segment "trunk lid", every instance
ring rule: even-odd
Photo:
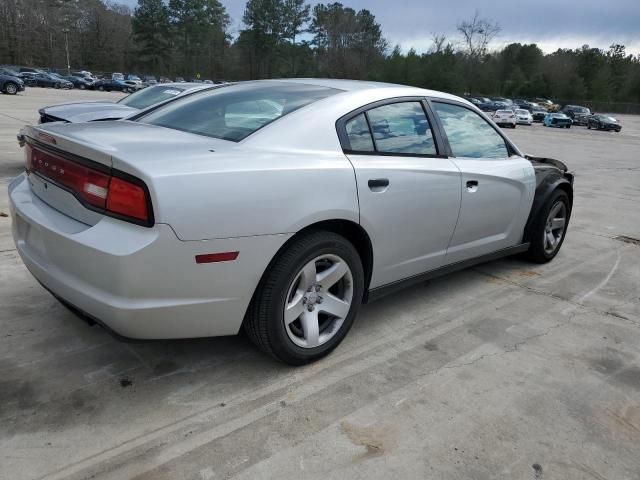
[[[137,122],[121,121],[107,121],[103,122],[76,124],[70,123],[53,123],[25,127],[24,133],[34,148],[44,150],[61,158],[83,164],[108,174],[117,171],[133,176],[145,183],[150,193],[152,206],[157,204],[154,197],[153,182],[157,178],[185,167],[181,162],[181,158],[187,158],[191,161],[197,161],[198,157],[211,158],[212,153],[234,147],[235,143]],[[49,178],[40,174],[30,174],[30,183],[32,191],[43,201],[59,211],[85,224],[94,225],[102,218],[102,214],[84,207],[74,194],[55,182],[54,175]]]

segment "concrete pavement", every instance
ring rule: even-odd
[[[115,340],[98,327],[88,327],[55,301],[26,271],[12,245],[9,218],[0,217],[0,479],[290,479],[636,479],[640,478],[640,245],[614,238],[624,236],[640,239],[640,118],[621,116],[623,133],[592,132],[584,128],[548,129],[537,124],[507,132],[526,152],[564,160],[576,174],[574,211],[564,248],[552,263],[536,266],[514,258],[497,261],[432,281],[364,307],[351,333],[331,356],[305,368],[292,368],[278,364],[258,352],[244,337],[132,344]],[[118,99],[120,94],[30,89],[24,95],[0,97],[0,212],[8,212],[6,183],[22,169],[22,155],[14,136],[23,122],[37,120],[37,108],[68,99]]]

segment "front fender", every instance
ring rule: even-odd
[[[537,184],[531,209],[524,231],[523,243],[530,241],[530,232],[534,221],[547,201],[556,189],[561,188],[567,192],[569,196],[570,204],[568,215],[570,217],[573,199],[573,181],[574,177],[572,173],[565,172],[552,167],[546,168],[535,167],[536,180]]]

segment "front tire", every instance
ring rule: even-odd
[[[556,189],[544,205],[533,222],[530,234],[530,246],[525,255],[530,260],[537,263],[545,263],[551,261],[557,254],[561,247],[565,237],[571,212],[571,205],[567,193],[562,190]]]
[[[331,232],[317,231],[304,234],[294,239],[286,249],[276,257],[264,275],[255,293],[244,321],[244,328],[251,340],[264,352],[283,362],[293,365],[301,365],[312,362],[330,353],[345,337],[352,325],[361,303],[364,289],[364,275],[361,259],[352,244],[342,236]]]
[[[11,82],[7,82],[5,85],[4,92],[7,94],[12,95],[16,95],[18,90],[18,87],[15,83]]]

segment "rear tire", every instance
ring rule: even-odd
[[[243,324],[245,331],[258,348],[275,358],[291,365],[301,365],[312,362],[330,353],[345,337],[352,325],[361,304],[364,288],[364,275],[361,260],[354,246],[343,237],[332,232],[312,231],[296,238],[274,259],[258,285]],[[336,272],[331,279],[339,278],[332,284],[328,277],[322,276],[330,271]],[[341,314],[334,316],[325,313],[334,310],[338,306]]]
[[[560,249],[565,238],[568,225],[571,213],[571,205],[567,193],[562,190],[558,189],[552,193],[550,197],[541,209],[533,222],[530,234],[530,245],[529,250],[525,253],[525,257],[536,263],[546,263],[552,260],[556,256]],[[560,226],[562,218],[564,223]]]

